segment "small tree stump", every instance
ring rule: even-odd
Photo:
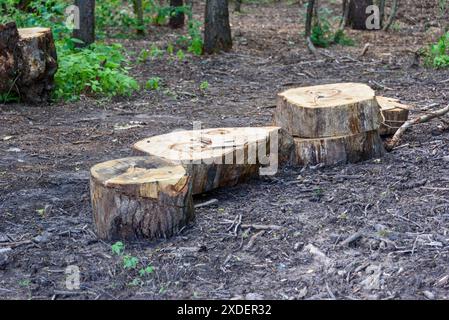
[[[194,209],[193,205],[190,180],[183,167],[174,165],[153,157],[134,157],[108,161],[91,167],[91,179],[90,184],[94,223],[98,237],[106,240],[146,238],[153,239],[169,237],[173,235],[190,221],[194,219]]]
[[[383,122],[382,123],[379,130],[381,135],[394,135],[399,128],[408,120],[409,112],[411,107],[407,105],[401,104],[398,99],[395,99],[384,97],[377,96],[376,98],[381,110]]]
[[[379,129],[381,118],[379,107],[375,99],[374,91],[368,85],[353,83],[343,83],[341,84],[333,84],[310,87],[297,88],[288,90],[278,95],[278,102],[274,117],[275,124],[285,129],[293,136],[303,138],[316,138],[342,136],[346,136]]]
[[[170,162],[183,165],[193,179],[193,194],[200,194],[220,187],[233,186],[250,178],[258,176],[260,167],[269,166],[276,172],[279,162],[286,161],[290,158],[294,142],[277,127],[260,127],[258,128],[226,128],[180,131],[148,138],[136,143],[134,147],[137,151],[163,159]],[[262,170],[260,173],[265,174]]]
[[[51,29],[47,28],[35,28],[17,29],[15,23],[9,23],[5,25],[0,25],[0,94],[6,94],[15,93],[19,95],[22,101],[26,102],[37,103],[46,101],[51,97],[51,93],[54,87],[54,76],[57,70],[57,57]]]
[[[347,163],[354,163],[374,158],[382,157],[385,151],[377,129],[369,132],[365,132],[353,135],[311,139],[298,138],[294,138],[295,148],[295,152],[293,158],[293,164],[301,166],[322,164],[327,165],[333,165]]]

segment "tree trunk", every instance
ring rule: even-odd
[[[232,43],[231,30],[229,21],[228,0],[207,0],[206,5],[204,39],[204,51],[209,54],[216,53],[220,51],[229,51],[232,47]]]
[[[409,112],[411,107],[400,103],[397,99],[382,97],[378,96],[376,99],[381,109],[382,117],[383,121],[380,128],[380,135],[394,135],[399,128],[408,120]]]
[[[354,163],[374,158],[379,158],[383,156],[384,152],[383,144],[377,129],[369,132],[364,132],[353,135],[322,138],[312,139],[294,138],[295,148],[295,153],[293,159],[293,165],[301,166],[322,164],[327,165],[332,165],[348,163]]]
[[[278,95],[278,103],[274,116],[274,120],[276,125],[283,128],[293,136],[303,138],[319,138],[351,135],[374,130],[378,130],[381,122],[379,107],[375,99],[374,91],[368,85],[353,83],[343,83],[339,84],[334,84],[292,89],[286,91]]]
[[[136,31],[138,35],[144,35],[145,33],[144,26],[143,11],[143,7],[142,0],[133,0],[133,4],[134,14],[137,20],[137,29]]]
[[[18,95],[23,102],[38,103],[48,101],[54,88],[54,75],[57,70],[57,60],[56,51],[51,30],[47,28],[37,28],[17,29],[15,23],[9,23],[5,25],[0,25],[0,94],[8,95],[14,93]]]
[[[109,240],[146,238],[150,239],[167,238],[173,235],[194,218],[194,211],[190,180],[182,166],[174,166],[168,163],[152,157],[134,157],[105,162],[94,166],[91,170],[91,196],[95,229],[99,238]]]
[[[181,28],[184,26],[185,20],[185,14],[182,12],[175,13],[177,11],[173,10],[170,16],[169,24],[171,28],[175,29],[177,28]],[[170,0],[170,6],[173,8],[178,8],[183,6],[183,0]]]
[[[290,159],[293,143],[288,136],[283,136],[279,127],[261,127],[259,128],[226,128],[182,131],[178,131],[163,135],[152,137],[138,142],[133,146],[136,150],[145,154],[157,157],[176,164],[182,164],[192,178],[193,188],[193,194],[200,194],[220,187],[233,186],[252,177],[257,177],[259,173],[259,168],[263,166],[276,166]],[[273,158],[268,157],[273,154]]]
[[[373,5],[373,0],[350,0],[349,4],[349,8],[348,23],[352,29],[359,30],[367,30],[367,20],[369,16],[366,12],[367,7]]]
[[[83,41],[83,44],[78,46],[87,46],[95,42],[95,0],[75,0],[75,5],[79,7],[80,23],[80,29],[74,29],[73,37]]]

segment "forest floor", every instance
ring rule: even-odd
[[[73,103],[61,103],[38,107],[19,104],[1,105],[0,113],[0,249],[12,249],[0,262],[0,298],[61,299],[246,299],[448,299],[449,293],[449,131],[438,129],[439,121],[417,126],[408,131],[399,147],[381,159],[329,168],[282,168],[278,175],[215,191],[195,199],[196,204],[217,198],[216,204],[196,209],[196,222],[172,238],[155,243],[126,243],[126,253],[154,267],[154,272],[136,286],[137,271],[123,270],[121,258],[112,254],[111,244],[98,240],[93,231],[89,189],[89,168],[97,162],[131,155],[131,145],[140,139],[178,129],[191,129],[193,121],[201,121],[203,127],[262,126],[270,123],[277,93],[291,87],[340,82],[362,82],[371,85],[379,94],[394,97],[415,106],[412,116],[440,108],[448,103],[449,71],[437,71],[418,66],[413,52],[432,41],[432,26],[425,19],[437,21],[426,9],[402,10],[398,24],[389,32],[348,32],[358,43],[353,47],[333,46],[318,56],[309,55],[304,46],[299,22],[305,10],[283,2],[274,4],[245,5],[243,14],[231,14],[235,49],[229,54],[188,58],[183,62],[163,56],[132,67],[131,74],[143,81],[153,76],[162,77],[164,85],[161,90],[140,92],[127,99],[97,100],[87,97]],[[155,41],[160,44],[172,42],[177,33],[165,27],[152,27],[150,34],[141,40],[110,40],[123,43],[131,56]],[[79,266],[81,273],[81,288],[70,292],[66,287],[66,268],[69,264]],[[282,228],[261,231],[245,225],[276,225]],[[341,241],[360,231],[362,235],[347,247]],[[362,58],[359,54],[368,41],[372,46]],[[204,92],[198,88],[206,79],[210,87]],[[194,12],[200,20],[203,6],[197,6]],[[253,246],[245,246],[256,233]],[[310,254],[312,247],[324,254]]]

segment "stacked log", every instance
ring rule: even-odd
[[[385,97],[377,96],[376,99],[381,109],[382,117],[382,122],[380,128],[380,135],[385,136],[394,135],[399,128],[408,120],[409,112],[412,108],[410,106],[400,103],[398,99],[389,98]]]
[[[259,127],[257,128],[223,128],[185,131],[177,131],[167,134],[148,138],[138,142],[134,145],[134,149],[141,153],[153,156],[175,164],[182,164],[192,178],[193,194],[200,194],[221,187],[232,186],[252,178],[259,176],[260,170],[273,168],[274,173],[282,163],[289,161],[293,144],[293,140],[278,127]]]
[[[188,223],[194,219],[194,211],[191,188],[191,180],[182,166],[172,164],[153,157],[133,157],[109,161],[95,165],[91,169],[91,197],[95,229],[99,238],[108,240],[121,239],[132,239],[143,238],[152,239],[167,238],[173,235]]]
[[[54,76],[57,70],[57,56],[51,29],[47,28],[33,28],[17,29],[16,24],[12,22],[4,25],[0,25],[0,94],[6,95],[13,94],[17,94],[23,102],[38,103],[47,101],[51,96],[52,91],[54,88]]]
[[[314,165],[319,164],[332,165],[342,163],[353,163],[382,156],[384,152],[382,141],[379,134],[379,130],[382,117],[379,106],[376,100],[374,91],[367,85],[355,83],[343,83],[291,89],[279,94],[277,106],[274,116],[275,125],[282,127],[293,136],[295,148],[293,154],[292,161],[293,165]]]

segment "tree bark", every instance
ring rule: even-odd
[[[340,83],[310,87],[306,87],[291,89],[279,94],[277,106],[274,116],[274,120],[276,125],[283,128],[293,136],[303,138],[319,138],[351,135],[379,129],[381,121],[379,107],[375,99],[374,91],[367,85],[355,83]]]
[[[354,163],[374,158],[379,158],[383,156],[384,152],[383,144],[377,129],[372,131],[364,132],[353,135],[312,139],[294,138],[295,148],[295,153],[293,159],[293,164],[298,166],[324,164],[328,166],[332,165],[348,163]]]
[[[142,0],[133,0],[133,6],[134,14],[137,20],[137,28],[136,33],[139,35],[143,35],[145,34],[144,27],[143,11],[143,7]]]
[[[222,51],[228,51],[232,49],[232,43],[231,30],[229,21],[228,0],[207,0],[206,4],[205,17],[204,44],[204,52],[210,54]]]
[[[0,94],[7,94],[16,93],[23,102],[38,103],[48,101],[54,88],[54,76],[57,70],[57,60],[56,51],[51,30],[47,28],[37,28],[17,29],[15,23],[9,23],[5,25],[0,25]]]
[[[169,24],[171,28],[175,29],[177,28],[181,28],[184,26],[185,22],[185,16],[184,12],[178,12],[177,14],[175,10],[173,10],[171,15],[170,16]],[[170,6],[173,8],[179,8],[183,6],[183,0],[170,0]]]
[[[167,238],[173,235],[194,218],[194,211],[190,179],[182,166],[176,166],[152,157],[133,157],[122,159],[114,160],[98,164],[91,168],[91,179],[90,186],[94,223],[97,234],[100,238],[106,240],[147,238],[151,240],[161,238]]]
[[[349,5],[348,23],[352,29],[359,30],[367,30],[367,20],[370,14],[366,14],[366,7],[373,5],[373,0],[350,0]]]
[[[315,10],[314,11],[315,4],[315,0],[309,0],[308,3],[307,8],[306,19],[305,32],[306,44],[308,48],[311,53],[315,54],[318,52],[317,51],[310,37],[311,37],[312,26],[314,14]]]
[[[77,45],[82,47],[87,46],[95,42],[95,0],[75,0],[75,5],[79,7],[80,21],[80,28],[73,31],[73,37],[84,42],[80,46],[78,43]]]

